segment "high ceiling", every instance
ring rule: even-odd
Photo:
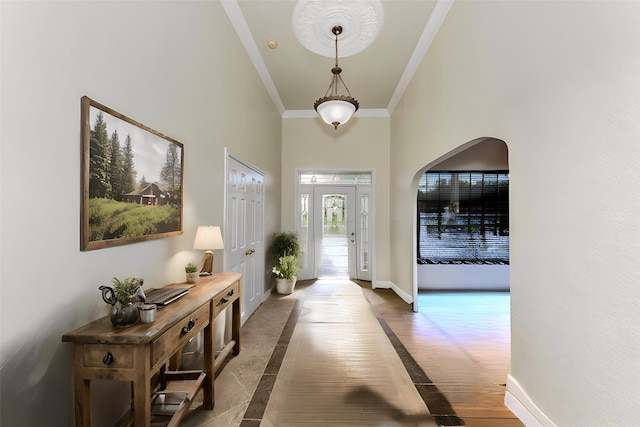
[[[324,96],[331,81],[335,52],[329,57],[314,53],[302,46],[294,34],[292,19],[297,0],[222,0],[223,5],[258,72],[283,117],[309,117],[317,115],[312,107],[315,100]],[[343,69],[342,76],[352,96],[360,102],[359,116],[387,116],[392,112],[450,7],[452,0],[381,0],[384,24],[374,41],[363,51],[347,57],[340,56],[339,65]],[[267,45],[271,38],[278,43],[274,50]],[[326,0],[326,2],[349,2],[355,0]],[[341,37],[346,37],[349,30],[346,26]],[[326,36],[334,38],[328,26]],[[340,37],[338,45],[340,51]]]

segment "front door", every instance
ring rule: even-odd
[[[339,277],[356,278],[355,211],[355,187],[314,187],[314,217],[314,258],[315,272],[314,277]]]
[[[298,279],[307,279],[329,277],[341,277],[372,281],[373,273],[374,234],[372,226],[374,210],[373,200],[374,188],[371,172],[335,172],[331,171],[322,173],[298,172],[296,218],[296,230],[300,238],[302,250],[302,266],[298,275]]]
[[[246,321],[262,302],[262,298],[264,286],[264,222],[263,218],[264,194],[264,174],[256,168],[227,154],[226,214],[225,228],[226,270],[243,274],[242,303],[242,324]]]

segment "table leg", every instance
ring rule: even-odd
[[[134,351],[134,366],[136,367],[134,377],[132,381],[134,424],[137,427],[149,427],[151,420],[151,412],[150,408],[151,402],[151,388],[150,365],[150,354],[147,358],[147,351],[151,351],[146,347],[138,346],[139,348]]]
[[[239,355],[241,348],[241,340],[240,336],[241,328],[241,299],[239,296],[232,304],[232,338],[235,342],[233,349],[233,355]]]
[[[83,346],[80,344],[74,344],[74,403],[75,423],[76,427],[89,427],[91,423],[90,412],[90,404],[91,400],[90,395],[90,380],[84,377],[82,368],[83,354]]]
[[[75,409],[75,425],[78,427],[88,427],[91,425],[90,412],[90,380],[81,378],[77,374],[74,381]]]
[[[215,400],[215,390],[214,386],[215,372],[215,327],[213,317],[210,322],[203,331],[204,351],[204,371],[206,375],[203,384],[203,403],[204,409],[211,410],[214,408]]]

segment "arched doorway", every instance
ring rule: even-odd
[[[463,145],[430,163],[416,173],[414,180],[417,197],[417,211],[415,216],[416,244],[413,249],[416,265],[414,271],[414,302],[418,300],[419,289],[444,290],[486,290],[509,290],[508,243],[508,224],[503,224],[508,218],[508,188],[504,184],[505,175],[508,181],[508,149],[504,141],[494,138],[478,138]],[[495,203],[488,199],[501,189],[507,192],[506,203],[500,206],[501,212],[497,212]],[[506,262],[501,263],[497,248],[506,253]],[[427,184],[425,176],[426,172],[432,172],[433,182]],[[437,197],[432,197],[430,193],[437,193]],[[413,311],[419,311],[416,303]]]
[[[440,388],[445,398],[452,402],[460,399],[453,388],[447,386],[454,381],[460,389],[473,389],[474,393],[466,405],[452,405],[460,416],[471,407],[491,407],[494,413],[509,413],[502,403],[511,362],[511,315],[508,265],[497,265],[492,261],[490,251],[482,241],[484,232],[488,242],[495,232],[499,239],[504,231],[508,234],[508,223],[505,230],[500,230],[501,223],[491,218],[492,212],[480,208],[474,209],[472,197],[489,197],[481,192],[489,177],[490,186],[497,182],[499,173],[509,172],[507,145],[503,141],[492,138],[482,138],[469,142],[417,171],[414,182],[416,194],[414,261],[414,310],[418,313],[414,318],[412,329],[429,338],[429,366],[440,367],[431,372],[434,385]],[[470,239],[476,246],[466,245],[450,247],[442,246],[446,254],[433,254],[439,244],[428,245],[419,238],[420,226],[431,233],[429,237],[439,242],[448,240],[459,243],[458,238]],[[432,204],[436,207],[421,217],[419,209],[419,192],[444,190],[445,195]],[[497,395],[496,402],[489,403],[475,396]],[[425,182],[424,173],[437,172],[429,186]],[[417,354],[425,350],[409,343],[407,348]],[[506,270],[506,276],[496,276],[495,266]],[[494,286],[496,281],[504,282],[498,289]],[[475,185],[476,195],[471,195],[470,191]],[[423,200],[434,201],[422,193]],[[465,186],[454,187],[466,180]],[[474,249],[469,254],[464,252],[469,248]],[[495,182],[487,175],[495,175]],[[463,194],[466,185],[467,195]]]

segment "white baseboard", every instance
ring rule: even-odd
[[[377,281],[372,285],[373,289],[381,288],[386,289],[390,289],[394,291],[399,297],[409,304],[413,304],[413,297],[401,289],[391,281]]]
[[[535,404],[516,380],[509,374],[507,378],[507,388],[504,403],[527,427],[557,427]]]
[[[392,287],[393,283],[389,281],[374,281],[376,282],[372,282],[372,288],[375,289],[389,289]]]

